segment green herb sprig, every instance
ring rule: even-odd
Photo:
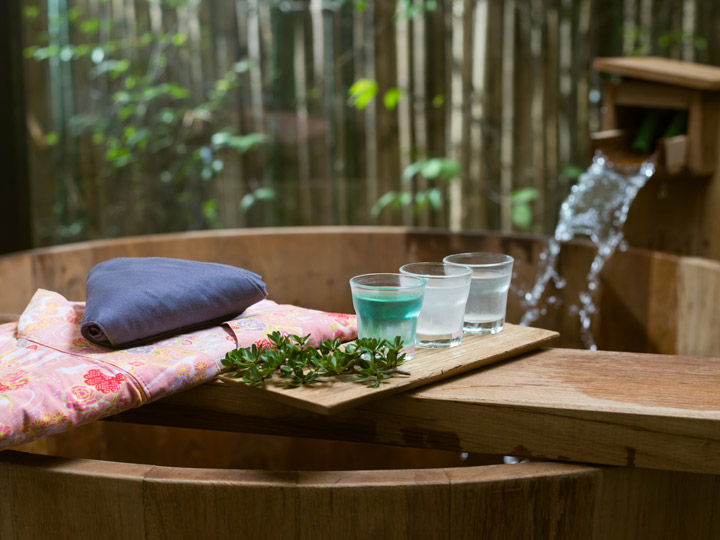
[[[398,375],[410,375],[399,368],[405,358],[402,339],[398,336],[392,341],[373,338],[361,338],[343,347],[339,339],[325,339],[316,347],[310,345],[311,336],[283,335],[279,332],[274,332],[268,336],[270,345],[261,346],[254,344],[250,347],[230,351],[222,361],[224,368],[221,372],[252,386],[261,386],[267,381],[276,377],[283,380],[290,388],[313,384],[324,378],[343,376],[350,376],[359,381],[366,382],[370,387],[377,388],[383,380]]]

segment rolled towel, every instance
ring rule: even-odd
[[[86,282],[86,306],[81,327],[82,335],[88,340],[100,345],[119,348],[138,345],[230,319],[267,296],[265,285],[259,275],[244,269],[223,264],[155,257],[145,258],[116,258],[97,264],[89,273]]]

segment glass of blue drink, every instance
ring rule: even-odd
[[[496,334],[504,328],[508,292],[511,280],[514,259],[508,255],[493,253],[464,253],[445,256],[443,261],[450,264],[468,267],[472,270],[472,281],[464,318],[464,332],[472,334]]]
[[[400,268],[400,273],[425,278],[426,284],[423,305],[418,318],[418,324],[416,334],[416,345],[429,348],[444,348],[457,346],[461,343],[463,332],[465,310],[471,284],[472,270],[467,267],[447,264],[440,262],[420,262],[407,264]]]
[[[418,318],[423,302],[426,280],[422,278],[408,275],[388,273],[357,275],[350,280],[353,302],[358,322],[358,337],[384,339],[392,341],[399,335],[405,345],[403,351],[408,361],[414,355],[416,330]]]

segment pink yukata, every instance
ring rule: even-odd
[[[85,304],[66,300],[59,293],[38,289],[18,322],[0,325],[0,450],[62,431],[133,408],[213,379],[223,367],[221,361],[229,350],[267,343],[267,336],[276,330],[284,334],[311,335],[315,345],[325,338],[338,338],[343,341],[355,339],[357,332],[355,316],[323,312],[262,300],[234,319],[220,325],[167,338],[147,345],[118,350],[106,348],[87,341],[79,332]]]

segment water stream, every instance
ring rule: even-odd
[[[587,288],[579,294],[578,304],[570,306],[569,312],[578,316],[584,345],[593,351],[597,348],[591,330],[591,320],[597,309],[593,302],[599,283],[599,275],[606,261],[617,248],[624,249],[625,244],[622,230],[627,218],[630,206],[638,193],[655,171],[655,166],[652,158],[633,168],[620,168],[612,164],[604,154],[597,153],[587,171],[580,175],[578,183],[573,186],[570,194],[561,206],[558,224],[554,236],[541,254],[537,279],[532,289],[524,293],[522,302],[525,312],[520,325],[530,325],[547,312],[547,306],[558,302],[554,296],[544,298],[547,285],[552,281],[556,289],[562,289],[566,283],[557,270],[557,258],[560,251],[560,243],[580,236],[589,238],[596,246],[598,250],[587,275]]]

